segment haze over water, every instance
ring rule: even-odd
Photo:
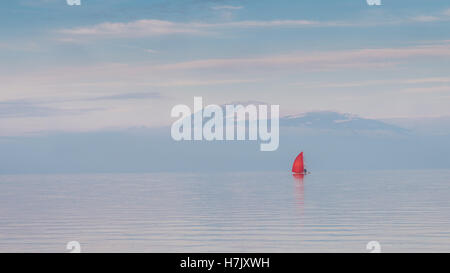
[[[450,252],[450,170],[418,170],[414,171],[384,171],[316,172],[303,178],[293,176],[288,172],[232,173],[178,173],[58,175],[0,175],[0,252],[67,252],[66,245],[69,241],[80,241],[82,252],[329,252],[368,252],[365,247],[369,241],[379,241],[383,252]]]

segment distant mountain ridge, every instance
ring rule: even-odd
[[[282,171],[290,174],[292,162],[301,150],[305,152],[309,169],[316,171],[323,170],[379,170],[406,169],[410,170],[427,169],[450,169],[450,135],[416,134],[415,129],[404,134],[396,133],[405,131],[402,125],[392,125],[387,121],[368,119],[349,114],[329,112],[310,112],[299,115],[280,117],[280,138],[279,149],[273,152],[260,152],[258,141],[176,141],[171,138],[170,127],[149,128],[141,127],[132,129],[85,132],[51,132],[47,134],[4,138],[0,137],[0,174],[49,173],[172,172],[265,171]]]
[[[383,120],[384,122],[405,128],[413,132],[424,135],[450,135],[450,116],[443,116],[441,117],[435,117],[413,118],[394,118]]]
[[[330,111],[317,111],[315,112],[309,112],[297,115],[291,115],[280,118],[280,126],[291,127],[298,127],[315,129],[334,130],[348,130],[371,131],[386,131],[400,133],[406,133],[410,130],[378,120],[363,118],[356,115],[345,113],[341,113]]]
[[[342,113],[331,111],[312,111],[299,114],[280,117],[279,123],[280,127],[305,128],[319,130],[350,131],[379,132],[386,132],[399,134],[403,134],[411,132],[410,128],[393,123],[386,122],[382,120],[363,118],[353,114],[347,113]],[[226,114],[225,105],[219,105],[225,115],[222,117],[224,126],[227,119],[228,120],[232,120],[234,116],[227,116]],[[194,120],[194,116],[201,114],[203,112],[197,112],[192,114],[188,118],[192,121]],[[211,118],[202,118],[204,124]],[[243,120],[240,120],[239,124],[244,125]],[[248,116],[246,116],[244,120],[248,120]],[[239,105],[248,106],[242,103]],[[270,111],[268,114],[270,120]],[[192,128],[194,125],[192,122],[191,124]]]

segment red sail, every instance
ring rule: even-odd
[[[304,171],[303,153],[302,151],[296,158],[293,164],[292,171],[292,172],[297,173],[303,173]]]

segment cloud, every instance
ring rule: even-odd
[[[252,83],[262,83],[278,77],[301,71],[327,71],[352,70],[356,67],[361,71],[368,69],[392,68],[400,64],[423,61],[429,62],[437,59],[441,62],[450,58],[450,43],[391,48],[315,51],[309,52],[305,51],[295,52],[279,55],[263,55],[250,58],[222,58],[200,59],[162,64],[146,63],[107,63],[92,65],[66,66],[27,74],[25,79],[23,74],[11,75],[0,75],[3,99],[34,96],[47,97],[70,97],[74,99],[81,99],[88,94],[92,97],[102,97],[112,99],[124,99],[128,96],[132,97],[143,96],[147,98],[156,98],[157,94],[147,92],[156,88],[165,88],[169,93],[171,88],[186,88],[197,86],[234,85]],[[130,93],[130,89],[140,94],[118,95],[123,93]],[[350,87],[363,83],[346,83]],[[447,79],[433,79],[444,81]]]
[[[232,20],[234,16],[237,11],[243,9],[243,6],[221,5],[223,6],[215,6],[211,8],[219,14],[222,20],[228,20],[228,21]]]
[[[214,10],[238,10],[243,9],[243,6],[234,6],[228,5],[224,5],[222,6],[215,6],[211,8]]]
[[[415,87],[407,88],[402,90],[403,93],[431,93],[446,92],[446,93],[450,92],[450,85],[440,85],[442,86],[426,87]]]
[[[88,27],[84,27],[60,30],[61,33],[71,35],[94,36],[125,37],[133,37],[154,36],[176,34],[205,34],[206,32],[200,29],[193,24],[186,24],[160,20],[140,20],[126,23],[113,23],[107,22]]]
[[[265,68],[271,68],[290,67],[294,66],[312,69],[333,69],[359,67],[378,67],[394,65],[397,62],[405,59],[423,57],[450,57],[450,44],[432,45],[397,48],[363,49],[340,51],[308,52],[303,52],[274,56],[266,56],[254,58],[216,59],[207,59],[161,65],[159,69],[178,70],[204,69],[219,68],[241,69],[250,67]]]
[[[333,22],[323,22],[307,20],[282,20],[260,21],[253,21],[249,20],[247,21],[242,21],[223,23],[204,25],[205,27],[216,28],[226,28],[230,27],[239,28],[262,27],[296,27],[317,26],[337,26],[341,24]]]
[[[229,105],[241,105],[245,106],[252,105],[268,105],[270,104],[262,101],[254,100],[247,100],[245,101],[232,101],[228,103],[222,104],[222,106]]]
[[[450,83],[450,77],[430,77],[428,78],[421,78],[405,80],[404,82],[409,84],[413,84],[434,83]]]
[[[368,22],[368,21],[359,22],[353,21],[344,22],[340,21],[320,21],[296,19],[292,20],[254,20],[234,21],[218,23],[194,22],[179,22],[154,19],[144,19],[128,22],[105,22],[95,25],[80,27],[61,29],[57,32],[67,35],[76,36],[86,36],[96,38],[103,38],[107,37],[112,38],[137,37],[159,36],[164,35],[177,35],[181,34],[190,35],[207,35],[215,33],[217,30],[231,28],[254,28],[293,27],[297,28],[302,27],[353,27],[387,25],[403,24],[413,22],[420,22],[424,23],[442,21],[446,21],[450,19],[450,8],[438,14],[426,15],[418,15],[414,17],[409,17],[399,18],[395,20],[380,20]],[[213,10],[219,11],[224,13],[228,19],[231,19],[230,13],[243,8],[242,6],[222,5],[212,7]],[[72,37],[63,37],[60,41],[71,41]]]
[[[412,21],[417,22],[422,22],[426,23],[431,22],[446,21],[450,20],[450,9],[447,9],[440,13],[432,15],[419,15],[411,18]]]
[[[315,83],[295,83],[292,85],[299,86],[306,88],[348,88],[369,86],[380,85],[396,84],[403,85],[428,84],[435,84],[450,83],[450,77],[430,77],[426,78],[402,79],[376,80],[361,81],[343,82],[331,82],[323,83],[319,82]]]
[[[149,49],[144,50],[148,53],[155,54],[159,53],[158,52],[158,51],[150,49]]]
[[[100,109],[95,109],[91,108],[87,109],[63,109],[40,105],[40,102],[34,102],[31,100],[11,100],[7,101],[0,101],[0,118],[6,118],[29,117],[44,117],[55,116],[72,115],[85,114],[83,113],[94,111]]]
[[[127,100],[146,99],[160,99],[164,97],[159,93],[157,92],[150,92],[146,93],[129,93],[106,96],[102,96],[88,99],[86,100]]]
[[[441,19],[440,17],[434,16],[430,16],[420,15],[422,16],[417,16],[412,18],[413,21],[422,22],[431,22],[440,21]]]
[[[114,38],[155,36],[181,34],[202,35],[212,34],[216,29],[233,28],[255,28],[278,27],[297,27],[330,26],[341,26],[346,24],[334,22],[322,22],[307,20],[282,20],[260,21],[242,21],[219,23],[202,23],[194,22],[182,23],[159,20],[139,20],[125,23],[113,23],[109,22],[101,23],[96,25],[83,27],[64,29],[57,31],[62,34],[74,36],[86,36],[98,38],[107,37]]]

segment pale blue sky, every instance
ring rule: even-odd
[[[168,1],[82,0],[82,6],[68,6],[65,0],[18,0],[3,2],[0,11],[0,135],[16,135],[46,131],[83,131],[140,126],[152,127],[171,124],[170,109],[178,103],[192,105],[194,96],[203,96],[206,103],[222,104],[233,101],[260,101],[280,105],[281,114],[294,114],[314,110],[335,110],[374,118],[450,116],[450,2],[446,0],[421,1],[384,0],[382,6],[368,6],[365,0],[275,1],[260,0],[256,1]]]

